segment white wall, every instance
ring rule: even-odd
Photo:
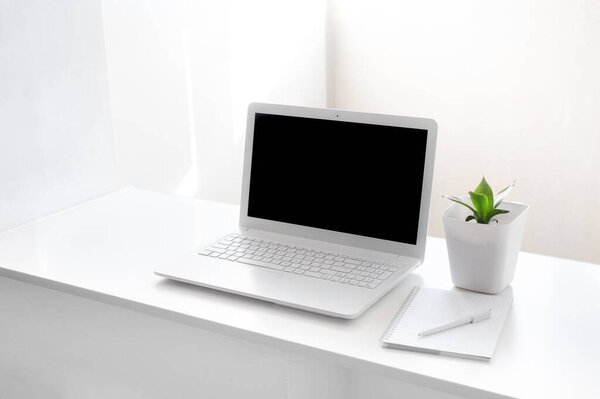
[[[266,0],[248,2],[232,0],[222,2],[182,0],[168,1],[102,0],[113,123],[122,184],[148,189],[231,202],[239,202],[247,104],[253,101],[276,102],[323,107],[326,103],[325,64],[325,2],[321,0],[298,2],[285,2]]]
[[[500,189],[517,178],[517,186],[508,199],[529,203],[531,208],[523,250],[600,263],[600,212],[595,211],[600,201],[600,52],[600,3],[596,0],[570,1],[527,1],[483,2],[474,0],[376,1],[367,2],[330,0],[329,19],[332,105],[340,108],[434,118],[440,124],[429,233],[443,236],[440,213],[450,204],[440,196],[444,194],[462,195],[475,188],[484,173],[494,189]]]
[[[88,199],[113,189],[118,185],[110,120],[103,33],[99,1],[93,0],[88,1],[66,0],[51,3],[38,0],[19,1],[0,0],[0,231]]]
[[[600,214],[593,209],[600,201],[600,117],[600,26],[599,1],[560,2],[509,1],[498,4],[465,0],[457,2],[430,0],[419,2],[315,0],[307,2],[154,0],[146,2],[102,0],[112,115],[122,184],[231,202],[239,202],[246,103],[253,101],[268,101],[430,117],[434,117],[440,126],[430,228],[432,235],[443,236],[440,213],[449,204],[441,198],[441,194],[463,194],[475,187],[483,173],[497,190],[517,178],[517,187],[509,199],[530,203],[531,209],[523,250],[600,263]]]
[[[312,0],[307,2],[264,0],[259,1],[117,0],[64,1],[51,6],[36,0],[23,2],[0,0],[0,146],[0,230],[115,188],[115,148],[120,184],[230,202],[239,202],[246,103],[254,100],[431,117],[440,123],[430,233],[443,236],[440,213],[448,204],[441,194],[462,194],[475,187],[483,172],[497,190],[517,178],[517,187],[510,199],[528,202],[532,207],[523,249],[530,251],[600,263],[600,213],[594,210],[600,199],[600,41],[600,3],[596,0],[535,2],[531,0],[496,3],[430,0],[419,2]],[[110,136],[111,112],[115,144]]]

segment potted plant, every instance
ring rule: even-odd
[[[495,196],[489,185],[483,177],[480,183],[475,190],[469,192],[469,197],[443,196],[454,202],[442,215],[453,283],[458,287],[470,290],[493,294],[502,291],[512,282],[522,239],[529,207],[523,203],[503,201],[513,188],[515,182],[499,192]],[[470,200],[471,204],[466,203]]]

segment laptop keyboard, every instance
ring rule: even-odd
[[[399,269],[394,265],[370,261],[366,259],[283,244],[267,240],[231,234],[201,250],[198,254],[257,266],[288,273],[294,274],[372,289],[378,286]]]

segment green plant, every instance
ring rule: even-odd
[[[488,224],[492,221],[498,222],[498,220],[493,217],[497,215],[508,213],[509,211],[497,208],[514,187],[516,181],[496,194],[495,199],[492,191],[484,176],[481,181],[474,191],[469,191],[471,201],[474,207],[467,204],[457,197],[445,195],[443,197],[460,204],[470,209],[474,214],[466,217],[465,221],[475,220],[481,224]]]

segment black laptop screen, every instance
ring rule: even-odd
[[[247,216],[416,245],[425,161],[427,130],[257,113],[255,119]]]

